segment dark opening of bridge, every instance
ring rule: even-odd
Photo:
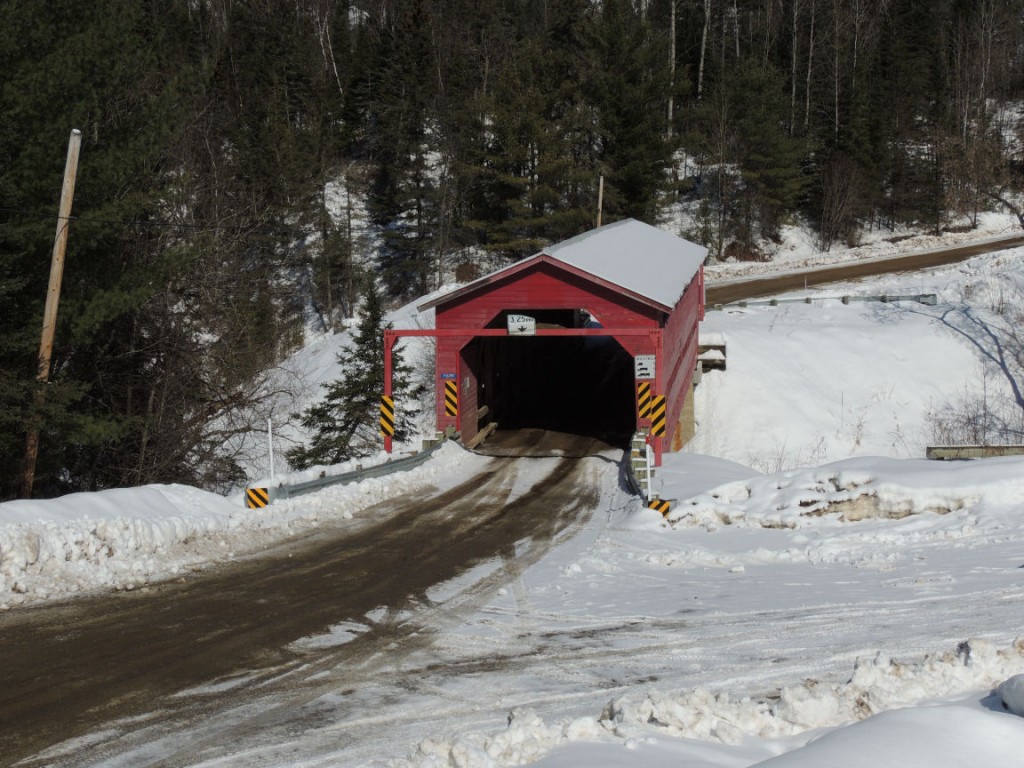
[[[466,349],[466,358],[477,377],[477,403],[486,414],[482,423],[496,422],[501,430],[537,428],[599,438],[613,445],[626,445],[636,423],[632,357],[611,337],[567,337],[478,337]]]

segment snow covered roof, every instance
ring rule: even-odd
[[[708,250],[666,231],[633,219],[627,219],[594,229],[560,243],[552,245],[524,260],[489,274],[460,288],[420,305],[420,311],[437,306],[452,299],[475,291],[507,273],[521,271],[534,262],[543,260],[561,262],[574,271],[588,274],[601,281],[619,286],[626,292],[669,310],[673,308],[704,262]]]
[[[627,219],[589,231],[563,242],[546,248],[542,252],[556,259],[670,308],[675,305],[705,260],[707,249],[663,230],[633,219]]]

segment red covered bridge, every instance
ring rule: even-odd
[[[595,436],[623,444],[639,429],[652,430],[657,465],[664,450],[678,450],[692,431],[692,414],[684,417],[684,406],[691,395],[698,348],[698,325],[704,310],[703,264],[707,249],[631,218],[584,233],[421,305],[419,310],[435,309],[435,331],[388,331],[385,340],[388,367],[386,391],[390,395],[390,353],[399,335],[436,335],[437,424],[439,431],[454,427],[467,442],[487,423],[495,421],[504,429],[535,427]]]

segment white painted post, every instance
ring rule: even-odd
[[[268,428],[268,448],[270,467],[271,484],[276,485],[274,462],[273,439],[272,421],[269,417],[267,420]]]
[[[645,461],[646,487],[648,499],[655,497],[652,491],[652,449],[650,443],[645,441]]]

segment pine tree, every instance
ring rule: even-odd
[[[592,226],[598,181],[597,154],[598,141],[596,111],[581,87],[585,29],[590,29],[590,13],[576,0],[545,4],[547,10],[532,17],[536,22],[547,18],[550,24],[523,38],[513,55],[496,68],[491,92],[479,101],[481,117],[475,134],[478,140],[475,153],[470,153],[467,192],[468,226],[478,234],[483,248],[515,260],[531,254],[547,243],[569,238]]]
[[[434,78],[425,74],[434,70],[431,53],[429,10],[426,0],[414,0],[392,10],[382,5],[378,10],[378,34],[373,50],[374,74],[361,96],[372,128],[368,135],[368,146],[375,169],[371,182],[367,203],[371,219],[382,231],[382,242],[378,257],[381,278],[389,296],[407,299],[426,293],[433,270],[436,198],[435,180],[431,165],[433,118]]]
[[[659,198],[666,187],[673,147],[666,135],[665,113],[670,82],[666,39],[652,28],[645,14],[627,0],[605,0],[593,37],[594,66],[589,69],[585,88],[591,103],[595,104],[600,130],[600,160],[606,176],[604,209],[611,218],[627,216],[654,223],[658,217]]]
[[[337,463],[353,458],[369,456],[381,447],[379,432],[379,402],[384,390],[384,363],[383,332],[386,328],[379,291],[371,281],[365,294],[361,318],[350,347],[338,352],[337,359],[343,372],[342,378],[324,386],[326,397],[300,414],[302,426],[314,433],[309,445],[293,448],[286,455],[291,466],[301,470],[316,465]],[[393,396],[399,406],[395,440],[405,440],[409,433],[409,419],[416,413],[415,404],[419,391],[410,384],[411,367],[404,362],[398,347],[392,352]]]
[[[8,210],[0,223],[0,337],[0,425],[7,436],[0,443],[0,468],[8,479],[24,452],[24,430],[29,424],[40,427],[41,437],[34,492],[43,496],[125,482],[121,469],[139,454],[130,436],[137,434],[139,403],[146,403],[148,385],[163,378],[154,374],[155,340],[143,332],[143,309],[166,279],[166,239],[160,238],[161,209],[167,201],[167,150],[186,114],[199,73],[188,55],[176,55],[176,33],[188,28],[183,14],[175,14],[171,3],[137,4],[121,0],[87,9],[62,1],[6,4],[0,14],[0,59],[6,63],[0,91],[0,197]],[[75,218],[68,245],[50,384],[41,413],[32,395],[37,364],[35,356],[50,261],[56,208],[68,128],[81,128],[83,141],[73,209]],[[54,121],[53,104],[61,104],[61,120]]]

